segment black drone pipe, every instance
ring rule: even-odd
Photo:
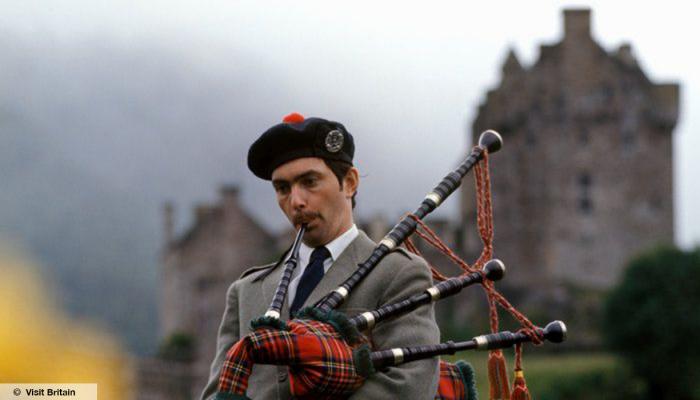
[[[420,293],[398,302],[383,306],[378,309],[360,314],[350,319],[350,322],[359,330],[371,329],[374,325],[389,318],[405,314],[416,309],[418,307],[458,293],[464,288],[475,283],[481,283],[484,278],[493,281],[498,281],[505,275],[505,266],[499,259],[492,259],[485,264],[482,272],[475,272],[458,277],[454,277],[443,281],[431,287]]]
[[[520,332],[501,331],[500,332],[478,336],[470,340],[461,342],[446,342],[441,344],[399,348],[372,352],[369,357],[375,369],[380,369],[401,364],[412,361],[430,358],[441,355],[447,355],[466,350],[490,350],[507,348],[519,343],[528,342],[532,340],[527,334]],[[542,338],[553,343],[561,343],[566,339],[567,327],[562,321],[552,321],[541,330]]]
[[[392,250],[403,243],[403,241],[415,231],[417,224],[415,219],[405,216],[380,242],[366,261],[360,264],[357,270],[340,286],[318,303],[315,307],[325,313],[340,306],[355,286],[360,283],[379,262]],[[422,219],[436,208],[460,185],[463,178],[476,164],[483,156],[485,151],[492,153],[496,152],[502,147],[502,138],[498,133],[492,130],[487,130],[480,135],[478,144],[463,163],[456,169],[450,173],[434,188],[432,192],[428,193],[417,210],[413,213],[418,219]]]
[[[271,304],[268,310],[265,314],[265,317],[269,317],[279,319],[281,314],[281,310],[284,302],[294,269],[296,268],[298,261],[300,244],[306,229],[306,224],[302,224],[296,236],[291,249],[290,256],[285,263],[283,274],[277,288]]]

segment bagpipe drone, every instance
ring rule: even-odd
[[[297,264],[299,247],[306,228],[303,224],[297,234],[271,305],[265,315],[252,321],[253,332],[245,336],[230,348],[223,363],[215,399],[247,399],[248,380],[255,364],[288,365],[291,393],[295,398],[334,399],[349,397],[369,378],[378,371],[404,363],[469,350],[490,350],[488,365],[491,399],[525,400],[530,398],[522,370],[522,344],[528,341],[538,345],[545,341],[560,343],[566,339],[566,327],[562,321],[551,322],[543,328],[537,326],[514,308],[493,286],[505,273],[504,263],[493,258],[493,231],[488,164],[489,154],[497,152],[502,147],[502,139],[496,131],[488,130],[481,134],[479,141],[465,161],[449,174],[425,197],[416,211],[406,216],[380,241],[371,254],[343,284],[311,307],[304,308],[290,321],[281,321],[281,310],[292,275]],[[488,298],[491,332],[465,341],[380,350],[371,349],[369,342],[362,333],[391,318],[397,318],[420,307],[459,293],[464,287],[480,283]],[[460,276],[447,278],[431,267],[433,276],[439,283],[401,301],[350,317],[336,310],[351,294],[353,290],[387,254],[404,243],[409,250],[417,252],[409,238],[414,232],[444,253],[464,271]],[[476,180],[477,202],[477,224],[484,248],[472,266],[458,258],[421,220],[434,210],[460,185],[463,178],[473,168]],[[435,399],[475,399],[474,376],[470,365],[460,360],[455,364],[440,361],[440,378]],[[499,331],[498,305],[509,313],[523,326],[517,332]],[[511,389],[502,349],[515,347],[515,380]]]

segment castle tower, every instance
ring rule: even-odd
[[[194,220],[192,226],[183,234],[177,237],[173,232],[173,207],[167,204],[164,208],[165,246],[163,250],[161,271],[160,332],[164,342],[174,335],[184,335],[192,339],[193,347],[192,351],[191,370],[193,377],[191,398],[198,396],[207,381],[210,364],[214,357],[218,329],[226,302],[226,293],[230,284],[240,277],[242,272],[250,267],[274,260],[277,256],[273,238],[261,225],[254,221],[242,206],[237,186],[223,186],[220,190],[220,200],[215,204],[203,204],[193,208]]]
[[[590,9],[564,10],[564,37],[557,44],[540,46],[539,60],[525,69],[511,50],[504,62],[500,85],[487,93],[472,127],[473,141],[485,129],[497,129],[504,138],[504,149],[493,157],[491,165],[495,235],[495,254],[509,266],[509,277],[503,283],[527,288],[527,292],[546,291],[563,285],[605,290],[616,282],[625,263],[636,253],[658,243],[673,241],[673,175],[672,133],[678,117],[679,85],[652,83],[638,65],[628,43],[608,54],[591,36]],[[475,212],[471,185],[462,185],[462,212],[465,250],[475,252],[481,247],[474,224]]]

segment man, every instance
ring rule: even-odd
[[[285,117],[284,122],[269,129],[250,147],[247,165],[256,176],[272,182],[280,208],[297,230],[305,222],[307,228],[299,254],[299,262],[292,279],[282,313],[284,319],[305,306],[312,305],[341,284],[370,254],[377,245],[354,225],[352,211],[359,182],[359,172],[353,165],[354,139],[342,124],[319,118],[307,118],[295,113]],[[228,290],[226,307],[218,335],[216,354],[211,367],[210,378],[201,399],[210,399],[215,393],[222,364],[229,348],[250,331],[250,321],[264,314],[272,299],[282,274],[285,255],[277,263],[249,269]],[[358,285],[339,310],[351,316],[420,292],[433,284],[430,271],[422,259],[403,250],[397,250],[386,256],[363,282]],[[386,399],[393,398],[422,400],[435,398],[438,379],[438,363],[436,359],[408,363],[381,372],[369,378],[351,399]],[[435,322],[432,306],[424,306],[406,316],[379,324],[367,334],[376,349],[439,343],[439,330]],[[287,366],[255,365],[249,381],[248,395],[252,400],[291,399]]]

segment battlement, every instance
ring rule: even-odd
[[[586,8],[581,9],[567,9],[563,11],[564,21],[564,41],[570,40],[591,39],[591,10]]]
[[[677,122],[679,114],[680,94],[680,85],[676,83],[661,83],[653,86],[653,94],[655,102],[654,116],[656,122],[659,126],[663,127],[671,133]]]
[[[634,67],[638,66],[637,61],[633,54],[632,47],[630,43],[622,43],[614,54],[621,62],[630,67]]]
[[[504,79],[507,77],[512,76],[524,71],[524,69],[513,49],[509,49],[509,50],[505,60],[504,61],[501,68],[501,72]]]

